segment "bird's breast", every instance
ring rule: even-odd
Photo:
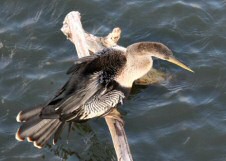
[[[139,60],[139,59],[137,60],[133,60],[133,62],[128,62],[126,65],[116,77],[115,79],[122,87],[131,88],[133,84],[134,81],[142,77],[143,76],[151,69],[152,65],[152,60],[148,59]]]

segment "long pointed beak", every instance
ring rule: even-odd
[[[184,64],[182,63],[174,57],[168,57],[170,58],[166,60],[179,66],[180,66],[180,67],[185,69],[189,71],[194,73],[194,71]]]

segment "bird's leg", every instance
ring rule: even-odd
[[[121,114],[120,113],[115,107],[111,112],[104,116],[104,117],[111,118],[117,120],[124,126],[124,124],[125,124]]]

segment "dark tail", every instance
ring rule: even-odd
[[[18,122],[21,122],[22,124],[18,130],[15,136],[18,141],[24,141],[26,137],[29,142],[33,142],[34,146],[38,148],[42,148],[47,143],[50,138],[54,135],[53,144],[55,144],[59,137],[64,125],[64,122],[62,122],[58,119],[44,119],[40,118],[40,113],[42,109],[42,107],[38,107],[33,109],[25,111],[21,111],[16,118]]]

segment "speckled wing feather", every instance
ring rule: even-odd
[[[95,115],[101,115],[106,114],[106,110],[107,111],[111,110],[111,108],[116,106],[119,102],[120,103],[122,104],[123,100],[125,97],[124,93],[118,90],[113,90],[109,92],[104,94],[105,95],[101,95],[93,97],[92,99],[85,104],[83,108],[84,108],[85,114],[83,117],[83,119],[87,119],[91,118]],[[104,110],[105,112],[103,112]]]
[[[125,95],[121,89],[119,84],[114,80],[115,77],[120,71],[126,63],[126,59],[122,52],[117,50],[109,49],[105,49],[99,54],[83,58],[78,60],[69,71],[68,73],[71,73],[71,77],[69,80],[55,97],[49,103],[41,112],[41,118],[58,118],[63,121],[76,120],[74,121],[84,120],[103,115],[107,113],[114,107],[124,99]]]
[[[62,119],[67,121],[74,120],[87,120],[93,118],[102,116],[108,113],[118,104],[123,102],[123,100],[125,97],[124,93],[118,90],[113,90],[101,95],[99,95],[99,93],[93,96],[83,105],[79,108],[66,114],[62,115]]]

